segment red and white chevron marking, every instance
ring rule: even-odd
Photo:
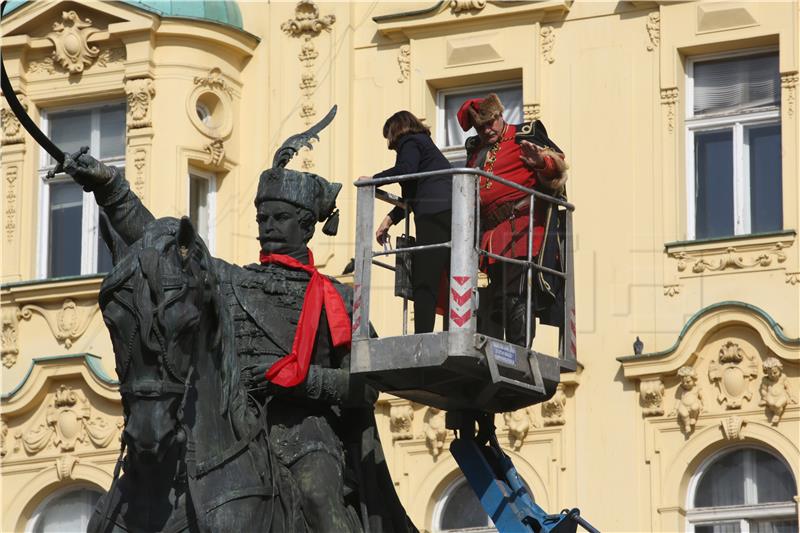
[[[472,278],[469,276],[457,276],[453,275],[451,279],[450,294],[450,319],[456,328],[464,328],[472,317],[472,303],[473,293]]]
[[[353,316],[352,332],[355,333],[359,327],[361,323],[361,318],[362,290],[361,284],[354,284]]]
[[[570,313],[569,326],[572,334],[571,337],[571,343],[570,348],[573,359],[577,357],[576,338],[577,340],[576,327],[576,315],[574,307],[570,309]]]

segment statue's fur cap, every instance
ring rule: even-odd
[[[468,100],[462,104],[457,114],[459,124],[464,131],[468,131],[472,127],[487,123],[502,115],[504,108],[498,97],[495,93],[491,93],[485,98],[475,98]]]
[[[274,155],[272,167],[262,172],[260,176],[255,202],[256,206],[267,200],[283,201],[307,209],[312,212],[318,222],[326,221],[323,232],[328,235],[335,235],[338,229],[338,211],[336,207],[336,199],[342,187],[341,183],[332,183],[318,175],[312,173],[285,169],[286,165],[298,152],[303,146],[313,150],[312,139],[319,140],[318,133],[332,121],[337,111],[335,104],[325,117],[306,131],[288,138]]]

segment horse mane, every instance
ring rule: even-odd
[[[183,260],[177,244],[177,237],[181,221],[171,216],[151,221],[145,228],[141,238],[128,247],[127,251],[103,281],[98,298],[101,310],[110,302],[118,289],[134,279],[134,298],[143,342],[148,342],[150,328],[157,327],[160,323],[158,295],[162,290],[161,279],[175,277],[165,275],[162,268],[153,266],[165,261],[171,263],[173,273],[188,272],[192,275],[202,273],[206,288],[210,289],[211,297],[209,304],[217,325],[211,336],[210,354],[217,353],[219,357],[222,388],[220,403],[220,413],[236,416],[237,412],[244,411],[239,403],[244,402],[244,395],[240,394],[240,375],[235,349],[233,318],[226,308],[224,299],[219,289],[218,274],[215,262],[203,240],[196,233],[187,257]]]

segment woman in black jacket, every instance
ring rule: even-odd
[[[376,178],[447,169],[451,168],[450,163],[432,141],[429,128],[409,111],[399,111],[388,118],[383,128],[383,135],[387,140],[389,149],[397,151],[395,166],[372,176]],[[413,213],[416,231],[416,246],[446,242],[451,239],[451,204],[452,176],[447,175],[401,182],[402,196]],[[412,264],[412,283],[414,302],[414,317],[415,333],[433,332],[437,299],[441,300],[445,309],[444,324],[446,329],[448,318],[446,308],[448,300],[448,278],[450,254],[448,248],[439,248],[414,253]],[[388,229],[404,219],[405,213],[403,208],[395,207],[385,217],[376,231],[376,237],[379,244],[383,244],[388,237]],[[439,295],[440,287],[444,288],[443,294]]]

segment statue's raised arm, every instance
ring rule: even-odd
[[[88,192],[93,192],[98,205],[102,208],[115,231],[130,245],[142,236],[144,227],[155,218],[131,190],[122,170],[116,167],[104,164],[88,154],[88,148],[84,147],[73,154],[64,153],[64,160],[48,173],[48,179],[60,173],[65,173],[69,175]]]

